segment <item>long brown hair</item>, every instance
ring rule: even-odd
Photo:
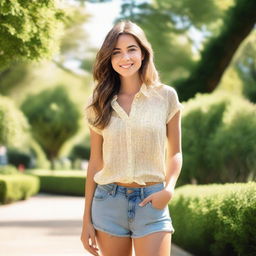
[[[148,86],[159,84],[159,76],[153,61],[153,51],[151,45],[148,41],[143,30],[136,24],[128,20],[124,20],[116,24],[108,33],[101,47],[96,56],[96,59],[93,68],[93,75],[94,81],[98,81],[93,91],[91,104],[87,107],[92,107],[95,114],[94,126],[100,129],[104,129],[108,124],[110,120],[112,111],[111,102],[114,95],[117,94],[120,88],[120,80],[119,75],[113,68],[111,62],[111,56],[117,42],[119,36],[123,34],[128,34],[133,36],[141,48],[142,54],[144,56],[141,67],[139,71],[141,81]]]

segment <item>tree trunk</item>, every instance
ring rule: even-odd
[[[178,92],[181,101],[194,97],[197,92],[208,93],[213,91],[217,86],[224,72],[230,63],[236,51],[242,42],[249,34],[253,29],[256,22],[256,1],[246,0],[237,0],[235,5],[229,9],[223,23],[223,29],[219,36],[212,39],[206,46],[201,55],[201,59],[195,67],[188,79],[176,81],[174,84]]]

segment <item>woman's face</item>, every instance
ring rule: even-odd
[[[129,77],[137,73],[141,66],[143,58],[141,49],[140,47],[133,36],[125,34],[118,36],[117,44],[113,50],[111,57],[111,61],[113,69],[121,76],[125,77]]]

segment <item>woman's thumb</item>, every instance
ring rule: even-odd
[[[144,205],[148,203],[148,201],[152,200],[150,199],[152,198],[149,197],[145,198],[141,203],[140,201],[139,206],[143,207]]]

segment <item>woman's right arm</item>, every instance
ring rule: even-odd
[[[102,151],[103,137],[99,134],[90,128],[90,156],[87,171],[86,181],[85,188],[85,199],[86,197],[85,203],[83,219],[83,229],[81,237],[84,246],[87,250],[95,255],[95,250],[92,245],[96,246],[95,236],[91,216],[91,207],[92,201],[96,186],[96,184],[94,180],[94,176],[97,172],[103,168],[103,160]],[[90,246],[89,242],[89,238],[91,239],[92,243]]]

